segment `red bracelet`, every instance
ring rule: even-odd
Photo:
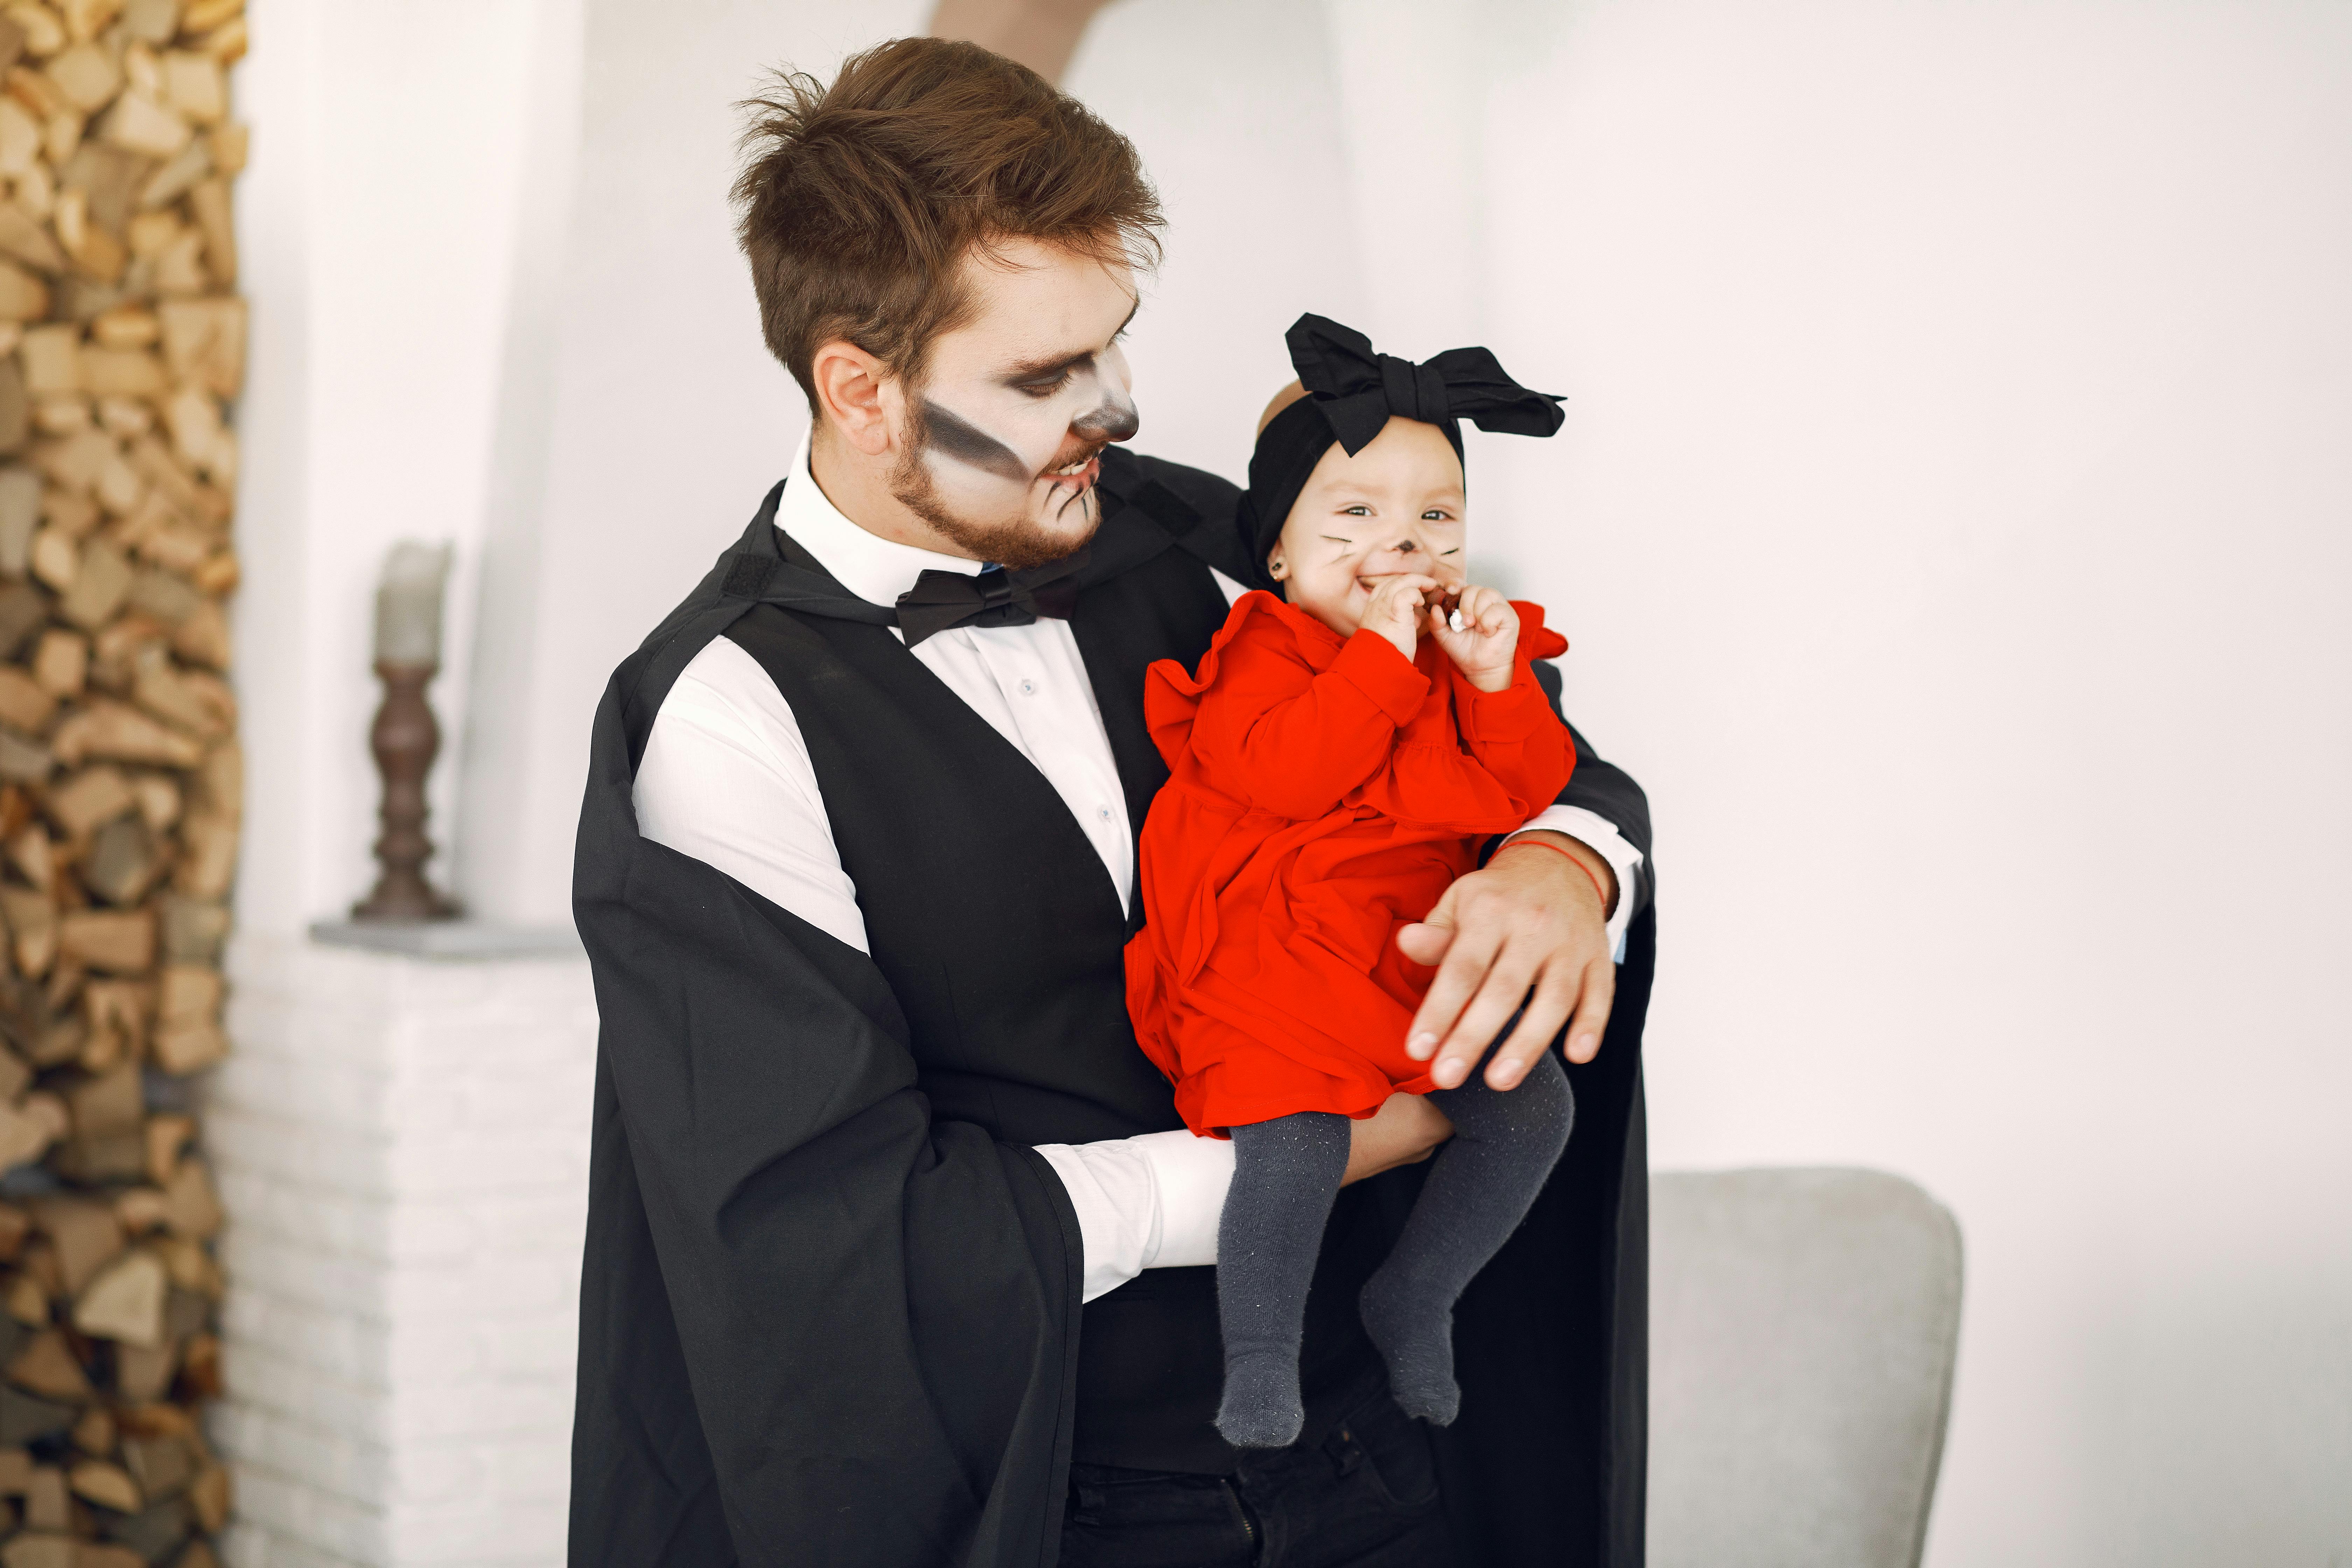
[[[1565,848],[1539,840],[1529,838],[1513,838],[1502,846],[1497,854],[1513,847],[1528,847],[1542,848],[1568,858],[1592,882],[1605,914],[1610,903],[1609,894],[1598,878],[1580,858]]]

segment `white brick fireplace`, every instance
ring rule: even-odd
[[[226,1544],[232,1568],[486,1568],[562,1561],[595,1019],[585,960],[557,936],[529,956],[441,957],[358,950],[299,939],[244,937],[231,950],[233,1055],[214,1081],[205,1126],[226,1209],[226,1397],[214,1413],[214,1438],[234,1463],[238,1512]]]

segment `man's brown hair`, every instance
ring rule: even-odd
[[[745,103],[744,166],[732,190],[768,346],[799,382],[815,411],[812,356],[823,342],[845,338],[907,379],[919,379],[929,343],[959,322],[967,305],[956,271],[968,251],[1017,237],[1049,242],[1101,259],[1147,267],[1157,260],[1160,209],[1131,143],[1079,103],[1026,68],[970,43],[919,37],[888,42],[847,58],[829,87],[801,72],[780,73],[766,94]]]

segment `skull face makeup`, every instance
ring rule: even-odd
[[[1099,523],[1097,457],[1107,444],[1133,437],[1139,425],[1126,360],[1117,342],[1137,305],[1129,272],[1035,242],[1022,242],[992,259],[975,258],[966,278],[975,300],[967,324],[941,334],[932,348],[929,378],[908,398],[892,492],[909,510],[974,557],[1021,569],[1060,559],[1085,544]]]

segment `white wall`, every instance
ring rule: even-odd
[[[886,5],[761,0],[587,0],[580,174],[554,304],[557,332],[543,402],[552,410],[529,596],[502,603],[520,647],[503,680],[479,693],[498,711],[502,766],[481,773],[483,796],[467,800],[466,890],[478,909],[505,920],[568,922],[571,856],[593,709],[609,673],[730,544],[787,463],[806,417],[798,392],[761,345],[749,279],[733,244],[727,192],[735,170],[736,102],[756,90],[763,69],[789,61],[826,76],[850,48],[919,27],[927,9],[913,0]]]
[[[1402,0],[1122,0],[1097,21],[1069,85],[1138,139],[1174,216],[1170,258],[1135,338],[1148,449],[1239,473],[1257,403],[1285,376],[1279,329],[1311,307],[1414,355],[1479,338],[1529,382],[1572,396],[1554,442],[1472,437],[1479,557],[1566,622],[1573,710],[1650,788],[1660,825],[1664,956],[1650,1050],[1654,1147],[1662,1164],[1855,1161],[1911,1173],[1956,1208],[1971,1247],[1963,1368],[1930,1558],[1937,1566],[2352,1561],[2352,1043],[2329,982],[2345,944],[2352,556],[2352,11],[2275,0],[1885,5],[1845,0],[1412,5]],[[319,75],[266,79],[317,131],[301,179],[268,172],[296,140],[258,108],[247,208],[257,302],[244,652],[257,831],[284,818],[306,858],[248,855],[247,919],[326,912],[363,871],[364,584],[424,471],[509,574],[469,683],[483,748],[458,856],[476,901],[509,919],[561,919],[589,713],[607,672],[736,533],[800,431],[798,394],[764,353],[728,227],[733,100],[782,58],[826,71],[845,49],[919,25],[919,4],[589,0],[577,203],[556,265],[532,260],[531,124],[482,94],[367,87],[362,60],[444,58],[460,17],[364,40],[340,9],[312,18]],[[464,33],[529,80],[523,0],[467,10]],[[389,189],[431,243],[371,248],[353,194]],[[310,444],[272,454],[261,432],[292,408]],[[451,405],[419,401],[428,359],[467,390]]]
[[[254,303],[249,391],[237,413],[246,463],[237,522],[245,576],[234,619],[250,802],[236,904],[246,928],[287,933],[341,910],[372,886],[376,781],[365,738],[380,690],[370,670],[373,586],[390,544],[404,537],[457,542],[445,674],[433,689],[449,759],[465,730],[475,579],[487,525],[518,248],[544,204],[524,180],[538,116],[563,116],[562,71],[548,81],[535,68],[565,58],[580,0],[419,0],[396,7],[336,5],[325,0],[252,0],[253,53],[236,73],[239,114],[255,126],[251,163],[236,190],[245,289]],[[434,835],[447,846],[455,821],[457,769],[446,761],[433,777]]]
[[[1648,784],[1661,831],[1663,966],[1649,1051],[1655,1160],[1664,1164],[1853,1161],[1912,1173],[1958,1210],[1971,1254],[1961,1371],[1932,1563],[2326,1563],[2352,1554],[2352,1041],[2336,980],[2349,937],[2344,774],[2352,752],[2352,10],[2288,5],[1751,5],[1653,3],[1497,7],[1487,107],[1487,331],[1512,363],[1572,395],[1557,450],[1493,450],[1496,500],[1529,584],[1566,612],[1575,710]]]

